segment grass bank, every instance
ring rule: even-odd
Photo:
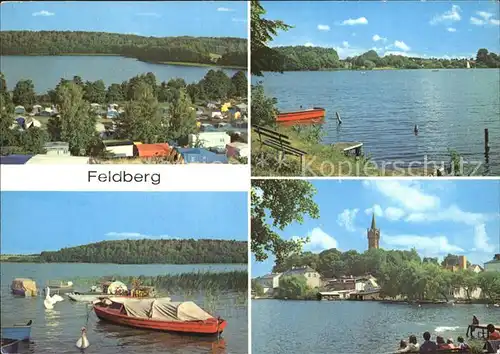
[[[292,147],[305,151],[304,161],[301,166],[299,158],[289,155],[279,163],[278,158],[278,150],[260,144],[258,134],[252,133],[252,162],[252,176],[303,176],[307,177],[316,176],[330,177],[339,176],[423,176],[427,175],[425,169],[381,169],[368,157],[351,157],[346,155],[340,147],[326,145],[319,143],[320,126],[307,126],[278,126],[273,129],[282,134],[288,136]]]

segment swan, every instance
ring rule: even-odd
[[[60,295],[56,294],[54,294],[51,298],[50,293],[50,289],[48,286],[46,289],[46,297],[44,301],[44,305],[46,309],[53,309],[53,305],[56,303],[64,300]]]
[[[84,327],[82,327],[81,332],[82,333],[80,338],[77,340],[76,345],[78,348],[83,349],[87,348],[90,344],[87,338],[86,333],[86,328]]]

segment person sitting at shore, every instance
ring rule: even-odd
[[[463,351],[465,351],[470,350],[470,346],[466,343],[465,342],[463,337],[461,336],[460,335],[457,339],[458,344],[458,348]]]
[[[420,347],[419,350],[420,353],[432,353],[436,351],[437,350],[437,346],[436,343],[430,340],[431,336],[429,332],[425,331],[427,332],[424,332],[423,337],[424,341]]]
[[[454,344],[453,339],[451,338],[449,338],[446,343],[448,345],[450,349],[454,349],[457,348]]]
[[[401,340],[400,343],[399,350],[396,352],[399,353],[406,352],[406,348],[408,347],[406,342],[405,340]]]
[[[443,340],[445,339],[441,336],[437,336],[436,339],[437,349],[453,349]]]
[[[409,353],[414,353],[419,351],[419,346],[417,342],[417,339],[415,335],[410,335],[408,344],[404,341],[403,340],[400,342],[405,344],[405,347],[400,347],[400,350],[397,352],[400,353],[406,353],[411,352]]]
[[[492,324],[488,324],[487,326],[488,340],[500,340],[500,333],[497,331],[496,330],[494,325]]]

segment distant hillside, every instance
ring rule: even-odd
[[[285,71],[316,70],[336,68],[341,67],[338,54],[333,48],[312,47],[304,46],[285,46],[283,47],[275,47],[274,49],[283,56],[284,65]]]
[[[49,31],[0,31],[0,55],[47,55],[96,54],[109,55],[113,54],[127,56],[147,61],[164,62],[179,62],[205,64],[216,64],[219,60],[225,65],[246,66],[246,60],[242,63],[241,58],[246,58],[247,48],[247,40],[242,38],[222,37],[145,37],[137,35],[97,32]]]
[[[58,262],[79,263],[106,263],[129,264],[187,264],[208,263],[216,264],[247,263],[247,242],[243,241],[210,240],[206,239],[198,240],[191,239],[185,240],[162,240],[143,239],[139,240],[126,240],[106,241],[62,249],[58,251],[44,251],[37,257],[17,256],[2,260],[10,262],[45,262],[54,263]]]
[[[282,57],[283,71],[310,71],[344,69],[353,69],[370,70],[378,68],[411,69],[430,69],[465,68],[469,60],[471,67],[484,68],[500,68],[500,57],[496,53],[490,52],[486,49],[479,49],[475,58],[451,58],[447,59],[410,57],[399,55],[393,55],[379,56],[377,52],[372,50],[358,56],[350,57],[340,60],[338,54],[335,49],[331,48],[300,46],[273,47]]]

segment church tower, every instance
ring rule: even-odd
[[[372,220],[370,229],[367,229],[368,245],[368,249],[377,249],[379,248],[380,230],[376,228],[375,216],[373,212],[372,216]]]

